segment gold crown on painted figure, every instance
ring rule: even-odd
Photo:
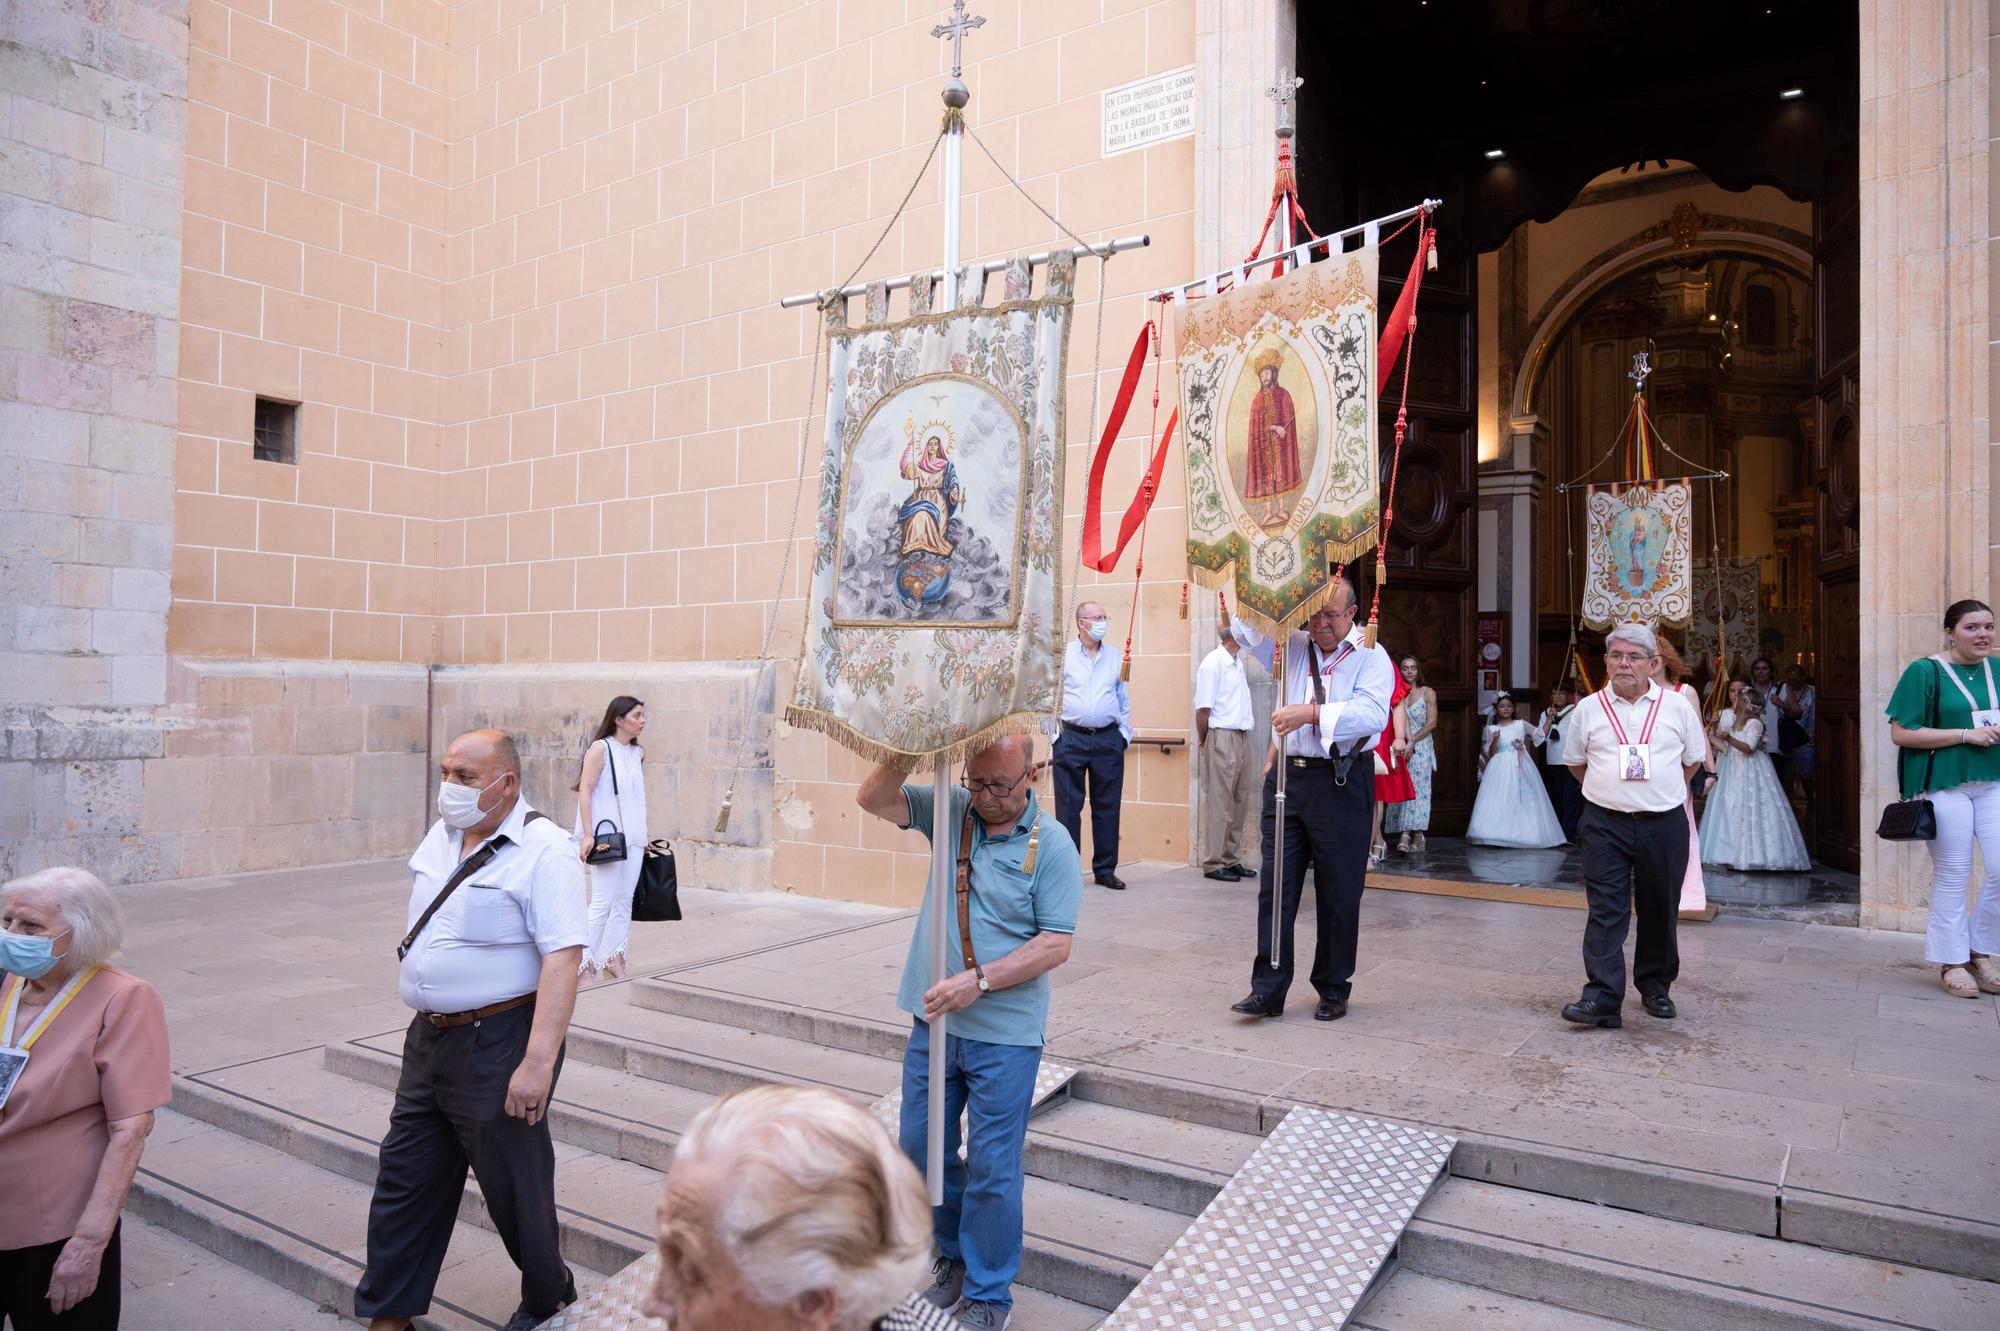
[[[1267,369],[1277,370],[1281,367],[1283,359],[1282,351],[1278,348],[1272,347],[1256,356],[1252,362],[1253,371],[1260,374]]]

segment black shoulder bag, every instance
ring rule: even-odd
[[[615,756],[610,747],[610,741],[605,739],[606,762],[610,772],[618,814],[617,820],[602,818],[597,821],[592,831],[592,847],[584,862],[592,865],[624,861],[628,857],[626,838],[622,829],[622,795],[618,787]]]
[[[484,868],[503,848],[512,843],[505,835],[496,835],[463,861],[398,945],[397,954],[399,961],[405,958],[417,937],[463,881]],[[548,816],[538,810],[531,810],[524,818],[524,826]]]
[[[631,918],[635,921],[649,922],[678,921],[682,918],[677,891],[677,868],[670,842],[655,839],[648,842],[643,851],[640,872],[633,893]]]
[[[1937,826],[1934,806],[1928,797],[1936,750],[1926,750],[1924,781],[1917,797],[1902,799],[1885,806],[1876,833],[1879,838],[1891,841],[1930,841],[1936,838]],[[1933,727],[1939,726],[1943,668],[1933,661],[1933,690],[1931,695],[1930,722]],[[1900,784],[1901,765],[1908,755],[1899,751],[1898,771]]]

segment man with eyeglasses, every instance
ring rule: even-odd
[[[968,1327],[997,1330],[1007,1325],[1022,1251],[1022,1154],[1049,1009],[1052,970],[1068,959],[1082,896],[1081,862],[1074,842],[1060,822],[1039,810],[1032,783],[1035,769],[1033,738],[1010,735],[971,755],[943,819],[957,875],[956,912],[948,912],[946,956],[963,967],[934,986],[930,982],[932,906],[928,887],[904,968],[897,1004],[914,1019],[904,1059],[900,1146],[921,1169],[927,1157],[930,1021],[951,1013],[946,1045],[944,1204],[934,1209],[934,1235],[939,1252],[926,1298]],[[897,826],[936,835],[934,793],[930,783],[904,784],[909,766],[881,765],[863,781],[856,799],[862,809]],[[961,1110],[967,1118],[966,1157],[958,1159]]]
[[[1706,751],[1701,717],[1680,693],[1664,689],[1650,677],[1658,652],[1653,630],[1640,623],[1617,626],[1606,638],[1607,688],[1581,701],[1569,718],[1563,757],[1581,784],[1585,807],[1577,825],[1589,908],[1582,951],[1587,980],[1582,999],[1563,1007],[1563,1018],[1589,1027],[1619,1028],[1626,981],[1623,944],[1634,913],[1639,921],[1631,977],[1647,1013],[1663,1021],[1676,1015],[1669,991],[1678,974],[1677,909],[1689,851],[1686,817],[1687,781]]]

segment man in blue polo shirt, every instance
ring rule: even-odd
[[[967,759],[961,786],[953,787],[945,829],[954,866],[964,845],[969,889],[962,906],[950,912],[946,953],[956,972],[930,986],[930,900],[927,894],[905,966],[897,1002],[914,1020],[904,1060],[901,1147],[922,1168],[927,1154],[930,1019],[950,1013],[946,1047],[944,1204],[934,1210],[934,1234],[940,1253],[926,1298],[940,1308],[953,1309],[965,1327],[999,1331],[1011,1321],[1011,1286],[1022,1256],[1022,1153],[1052,992],[1049,972],[1068,958],[1081,900],[1081,865],[1073,840],[1056,819],[1042,814],[1033,795],[1033,739],[1004,737]],[[907,769],[885,764],[864,780],[856,799],[862,809],[901,827],[934,834],[934,793],[930,785],[903,784]],[[967,1118],[966,1160],[958,1160],[960,1112]],[[959,912],[969,923],[972,948],[963,947]]]

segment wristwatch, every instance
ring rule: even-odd
[[[982,993],[990,992],[991,985],[983,970],[983,966],[975,965],[977,989]]]

